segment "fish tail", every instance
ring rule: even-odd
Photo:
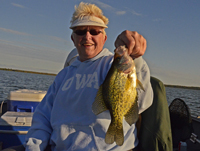
[[[121,123],[119,127],[115,127],[117,126],[112,122],[111,123],[106,134],[105,141],[107,144],[111,144],[115,142],[117,142],[115,143],[119,146],[123,145],[124,139],[123,131],[123,127]]]
[[[105,137],[105,141],[107,144],[111,144],[114,143],[115,138],[114,140],[114,138],[116,130],[116,128],[112,121],[111,122],[111,123],[108,129]]]
[[[121,125],[121,128],[117,129],[119,128],[117,128],[115,136],[115,141],[118,146],[119,146],[123,145],[124,141],[123,127]]]

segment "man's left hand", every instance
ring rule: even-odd
[[[115,42],[115,46],[116,48],[123,45],[126,45],[127,49],[128,47],[128,52],[130,56],[134,59],[135,58],[137,58],[143,55],[144,55],[145,51],[146,51],[147,43],[145,38],[137,32],[136,31],[132,31],[126,30],[122,32],[117,38]]]

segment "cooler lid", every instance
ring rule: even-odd
[[[33,113],[34,112],[19,112],[7,111],[7,112],[3,114],[0,118],[0,125],[3,126],[31,126],[32,119]]]
[[[46,95],[46,91],[36,90],[22,89],[21,89],[14,91],[10,91],[10,93],[8,97],[9,100],[20,101],[30,101],[37,102],[41,102],[41,101],[44,97]]]

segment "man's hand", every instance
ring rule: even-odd
[[[135,58],[137,58],[143,55],[144,55],[144,54],[146,50],[147,45],[146,40],[143,36],[139,34],[135,31],[132,31],[126,30],[122,32],[117,38],[115,42],[115,46],[116,48],[120,46],[126,45],[127,49],[128,47],[128,52],[130,56],[134,59]]]

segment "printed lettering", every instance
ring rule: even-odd
[[[92,83],[94,83],[94,88],[98,89],[99,88],[98,83],[98,79],[97,72],[94,72],[91,78],[90,79],[89,84],[88,82],[87,87],[92,87]]]
[[[100,88],[99,87],[98,83],[98,79],[97,72],[92,73],[94,74],[87,74],[89,75],[83,74],[84,75],[78,74],[77,73],[75,77],[72,77],[66,80],[66,81],[62,88],[62,91],[65,91],[69,89],[72,85],[74,78],[77,78],[75,79],[76,81],[76,90],[78,90],[78,89],[86,87],[86,86],[91,88],[94,87],[96,89]]]
[[[72,78],[68,79],[65,83],[62,88],[62,91],[65,91],[69,89],[70,88],[74,78],[73,76]]]
[[[88,82],[92,75],[90,74],[87,75],[87,80],[86,80],[86,75],[84,73],[83,78],[81,74],[76,74],[76,90],[78,90],[80,87],[83,88]],[[82,77],[82,80],[81,77]],[[81,80],[80,79],[81,79]]]

